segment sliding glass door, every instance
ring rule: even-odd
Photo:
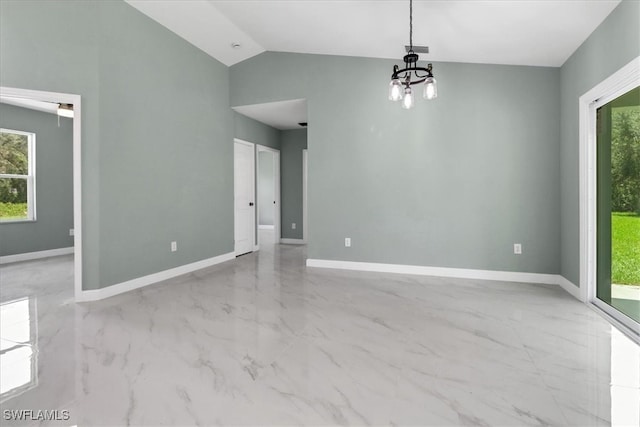
[[[623,95],[597,108],[597,182],[596,186],[597,202],[597,272],[596,297],[635,322],[640,322],[640,87],[636,87]]]

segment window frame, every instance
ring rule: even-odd
[[[27,175],[11,174],[4,174],[0,173],[0,178],[15,179],[25,179],[27,182],[27,218],[15,219],[4,219],[0,218],[0,223],[33,222],[37,221],[36,210],[36,133],[4,128],[0,128],[0,133],[6,133],[27,136],[27,154],[28,168]]]
[[[594,309],[635,342],[640,344],[640,336],[637,332],[637,323],[616,309],[599,300],[596,295],[597,275],[596,203],[597,199],[596,177],[596,137],[597,133],[596,120],[596,109],[640,85],[640,56],[638,56],[585,93],[578,99],[579,117],[579,160],[580,222],[579,283],[580,299]]]

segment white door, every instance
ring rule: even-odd
[[[255,198],[254,200],[255,189],[254,144],[241,142],[236,140],[234,144],[234,190],[235,212],[235,252],[236,256],[244,254],[253,251],[254,247],[255,221]]]

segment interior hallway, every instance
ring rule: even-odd
[[[2,315],[20,299],[29,310],[22,325],[2,321],[3,349],[14,346],[32,350],[29,360],[13,362],[12,372],[28,372],[31,379],[17,395],[3,389],[2,409],[68,409],[72,419],[59,425],[198,425],[361,425],[365,424],[458,425],[608,425],[612,422],[633,422],[640,409],[638,378],[640,349],[594,312],[555,286],[397,275],[306,268],[304,246],[268,245],[263,239],[260,251],[195,273],[95,303],[73,304],[72,260],[69,256],[0,266]],[[29,324],[29,342],[12,343],[18,330],[25,330],[24,321]],[[3,376],[9,365],[2,360]]]

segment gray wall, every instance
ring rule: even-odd
[[[275,196],[274,156],[272,152],[262,151],[257,154],[258,158],[257,169],[258,169],[257,178],[258,183],[257,187],[259,216],[258,221],[258,225],[274,225],[275,223],[273,203]]]
[[[574,284],[579,285],[580,252],[579,219],[579,114],[578,101],[581,96],[636,57],[640,55],[640,1],[623,1],[564,64],[561,69],[561,144],[560,148],[561,164],[561,274]]]
[[[238,113],[234,112],[234,137],[242,140],[276,149],[280,149],[281,131],[272,127],[245,116]]]
[[[63,248],[73,246],[73,237],[69,236],[69,229],[73,228],[73,179],[72,172],[73,140],[73,121],[62,117],[58,127],[58,117],[55,115],[0,103],[0,127],[36,133],[36,222],[0,223],[0,256]]]
[[[553,68],[446,63],[434,63],[441,98],[433,102],[418,100],[416,108],[407,112],[387,99],[387,79],[395,61],[372,59],[267,52],[231,67],[231,106],[300,98],[307,98],[310,127],[308,131],[309,159],[309,258],[344,260],[559,274],[560,219],[559,109],[560,69]],[[523,255],[513,255],[513,245],[523,243]],[[344,237],[352,237],[352,248],[344,248]]]
[[[82,96],[83,246],[83,283],[85,289],[95,289],[233,251],[233,116],[229,106],[229,72],[228,68],[123,2],[91,1],[87,2],[3,1],[0,17],[0,83],[4,86],[78,94]],[[178,241],[178,252],[170,253],[170,243]]]
[[[300,129],[298,130],[288,130],[282,131],[281,150],[281,198],[282,234],[282,238],[303,239],[303,172],[302,151],[307,148],[307,129]],[[296,229],[291,228],[292,223],[296,223]]]

